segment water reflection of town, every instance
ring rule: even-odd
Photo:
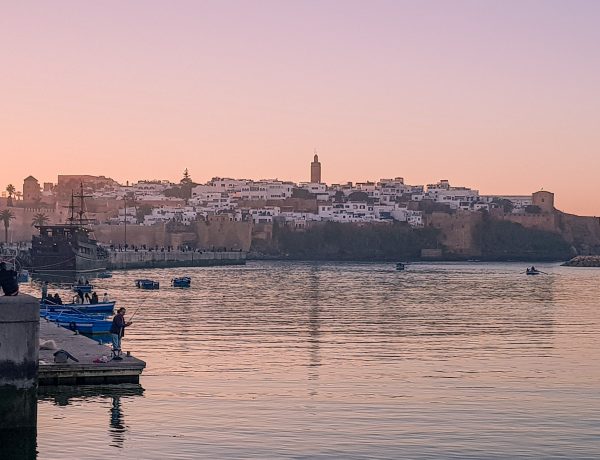
[[[320,269],[318,265],[314,265],[309,274],[309,287],[308,291],[310,296],[310,307],[308,312],[309,352],[308,378],[309,382],[309,394],[314,397],[318,394],[317,390],[319,375],[319,369],[321,365],[320,346],[321,335],[320,306],[320,277],[319,273]]]
[[[111,447],[123,448],[127,432],[129,428],[126,422],[121,400],[124,398],[129,398],[143,395],[144,389],[138,384],[120,384],[122,385],[109,386],[61,387],[40,387],[38,397],[39,401],[48,401],[60,406],[66,406],[82,399],[89,398],[111,399],[111,405],[108,411],[108,432],[111,438]]]

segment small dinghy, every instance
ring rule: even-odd
[[[175,287],[190,287],[191,283],[191,278],[189,277],[180,277],[172,279],[172,286]]]
[[[151,280],[145,279],[138,279],[140,280],[136,280],[136,285],[138,288],[145,289],[159,289],[159,282]]]
[[[108,272],[100,272],[97,277],[103,279],[112,278],[112,273]]]
[[[538,270],[534,267],[532,267],[526,269],[526,275],[538,275],[542,273],[542,272]]]
[[[404,271],[406,267],[407,266],[404,263],[400,262],[397,263],[396,264],[396,270],[399,271]]]

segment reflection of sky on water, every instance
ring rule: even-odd
[[[583,456],[600,450],[594,430],[600,403],[597,399],[600,314],[600,272],[539,265],[550,276],[526,277],[522,264],[410,264],[406,272],[397,272],[392,264],[261,263],[241,267],[115,272],[113,279],[97,281],[132,312],[139,308],[134,326],[127,331],[123,347],[149,363],[142,377],[145,393],[54,396],[40,401],[39,446],[49,458],[64,449],[63,434],[53,435],[53,423],[58,420],[73,439],[68,448],[73,457],[96,458],[116,453],[123,458],[293,458],[315,455],[350,458],[498,457],[495,452],[507,456],[536,458],[569,453],[576,445]],[[190,274],[193,280],[190,290],[162,289],[156,292],[141,292],[132,285],[136,277],[156,278],[164,287],[172,277]]]

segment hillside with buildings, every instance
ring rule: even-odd
[[[554,209],[554,195],[546,190],[523,196],[501,195],[482,195],[477,190],[451,185],[448,179],[425,185],[409,185],[400,177],[358,183],[324,184],[321,178],[321,164],[316,154],[310,165],[310,181],[298,183],[279,180],[253,180],[216,177],[203,184],[195,183],[186,169],[179,184],[161,180],[146,180],[124,185],[104,176],[78,175],[59,175],[56,183],[39,183],[32,175],[23,180],[22,193],[10,185],[0,199],[0,211],[5,210],[9,213],[3,220],[7,242],[29,242],[37,224],[65,222],[71,192],[82,184],[86,195],[87,217],[92,221],[97,239],[106,245],[151,246],[187,246],[201,249],[222,248],[250,251],[253,257],[356,259],[430,258],[441,259],[561,259],[580,254],[600,254],[600,220],[595,217],[583,217],[566,214]]]

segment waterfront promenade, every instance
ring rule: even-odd
[[[244,265],[246,262],[246,253],[241,251],[190,251],[175,250],[151,251],[145,250],[131,251],[113,251],[110,251],[108,269],[129,269],[152,268],[193,267],[211,266],[232,265]]]
[[[52,340],[57,347],[51,350],[39,349],[39,362],[38,381],[40,386],[57,385],[109,384],[126,383],[139,383],[139,377],[146,366],[145,362],[125,353],[122,361],[94,362],[103,357],[110,359],[111,353],[110,347],[79,334],[42,319],[40,323],[40,342]],[[54,353],[62,348],[78,359],[78,363],[69,359],[67,363],[59,364],[54,362]]]

